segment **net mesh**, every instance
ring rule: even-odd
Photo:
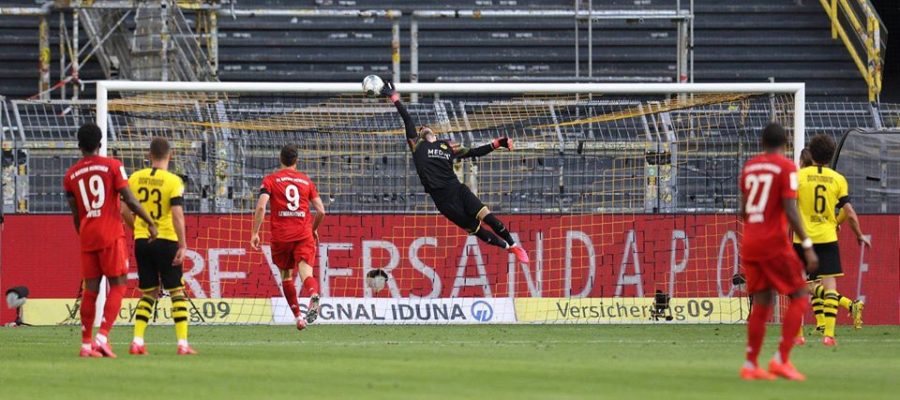
[[[528,251],[533,262],[519,265],[510,253],[480,243],[440,215],[421,187],[404,140],[402,122],[392,104],[359,96],[305,96],[289,93],[150,93],[125,93],[109,103],[111,154],[122,160],[130,171],[145,167],[148,141],[155,136],[167,137],[177,149],[172,170],[184,178],[190,249],[185,281],[194,298],[222,299],[213,321],[237,323],[283,322],[288,312],[267,247],[258,253],[248,248],[251,217],[261,179],[278,168],[278,151],[283,144],[298,144],[302,153],[297,167],[315,180],[329,215],[321,229],[316,274],[327,298],[350,299],[366,297],[400,299],[383,311],[388,319],[452,321],[453,302],[462,302],[465,316],[484,321],[475,310],[478,299],[512,299],[505,303],[488,302],[494,321],[546,322],[551,321],[639,322],[658,320],[725,322],[743,319],[748,311],[740,287],[733,285],[739,236],[737,177],[741,163],[758,151],[756,132],[771,120],[793,127],[793,101],[790,95],[746,94],[632,97],[600,94],[455,97],[429,97],[408,106],[417,125],[429,125],[439,136],[472,148],[502,135],[515,139],[515,152],[501,151],[455,164],[456,175],[500,218]],[[327,320],[360,322],[358,303],[336,301],[322,314]],[[370,269],[382,269],[390,278],[386,289],[374,293],[363,279]],[[653,307],[656,292],[672,297],[668,309]],[[373,308],[368,317],[377,321],[379,310]],[[269,240],[265,224],[262,242]]]
[[[115,93],[109,104],[109,152],[133,171],[148,166],[147,149],[152,136],[167,137],[176,149],[171,169],[184,178],[189,248],[184,281],[196,304],[195,319],[213,323],[286,323],[291,320],[267,246],[260,253],[249,248],[251,221],[261,179],[278,167],[278,151],[283,144],[296,144],[302,149],[298,167],[315,181],[329,214],[321,229],[315,273],[327,298],[320,322],[649,322],[670,320],[686,322],[732,322],[744,319],[749,311],[744,290],[731,279],[739,271],[737,255],[739,236],[737,176],[741,165],[758,151],[758,131],[772,119],[793,132],[793,96],[742,93],[670,96],[624,96],[615,94],[426,96],[408,107],[417,125],[428,125],[441,137],[472,148],[499,136],[514,138],[515,152],[500,151],[453,164],[458,177],[497,215],[527,250],[532,262],[519,265],[511,254],[480,242],[441,216],[419,182],[404,139],[402,122],[394,107],[382,100],[353,95],[301,95],[294,93]],[[72,128],[95,117],[93,103],[15,103],[18,126],[42,139],[28,142],[29,191],[22,201],[31,212],[56,211],[64,202],[58,189],[59,173],[77,160]],[[379,268],[390,276],[386,289],[376,292],[365,286],[365,274]],[[269,243],[266,223],[262,242]]]

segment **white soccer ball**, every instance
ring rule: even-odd
[[[376,75],[370,75],[365,77],[362,83],[363,90],[367,96],[371,97],[375,97],[379,95],[381,91],[384,86],[384,83],[381,78]]]
[[[367,273],[365,280],[366,281],[366,285],[376,293],[382,290],[386,285],[388,277],[387,273],[380,269],[373,269]]]

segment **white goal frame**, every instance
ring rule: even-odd
[[[403,93],[436,94],[528,94],[544,93],[563,94],[625,94],[629,95],[672,94],[688,94],[697,93],[708,94],[731,93],[774,94],[792,94],[794,103],[793,149],[805,148],[805,83],[397,83],[397,90]],[[360,82],[327,83],[319,82],[185,82],[102,80],[96,82],[96,123],[102,131],[100,155],[107,156],[108,118],[108,106],[109,92],[230,92],[327,94],[362,93]],[[102,309],[107,291],[101,290],[98,297],[98,309]],[[800,151],[793,151],[794,161],[799,164]],[[98,314],[94,325],[99,326],[102,315]],[[105,277],[100,287],[107,288]]]
[[[705,94],[724,93],[793,94],[794,104],[793,149],[805,148],[805,83],[397,83],[397,90],[403,93],[450,94],[518,94],[541,93],[568,94],[682,94],[700,93]],[[362,92],[361,83],[281,82],[177,82],[104,80],[96,82],[96,122],[103,132],[100,154],[106,156],[108,121],[108,95],[110,91],[159,92],[234,92],[327,94],[352,93]],[[793,151],[794,161],[799,164],[800,151]]]

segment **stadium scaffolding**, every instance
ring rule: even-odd
[[[121,43],[113,43],[112,33],[142,2],[124,0],[118,1],[77,2],[63,5],[49,2],[40,7],[0,7],[0,15],[34,16],[39,18],[39,68],[40,74],[37,98],[48,101],[52,90],[60,89],[60,98],[66,98],[66,85],[73,84],[73,100],[79,97],[79,70],[87,60],[96,55],[107,77],[111,77],[114,68],[126,68],[131,63],[113,55],[122,48]],[[409,52],[410,82],[416,83],[419,79],[419,51],[420,21],[431,19],[573,19],[575,23],[575,78],[581,77],[581,69],[579,32],[587,25],[587,67],[586,80],[593,81],[593,27],[595,22],[606,20],[638,22],[657,20],[674,22],[676,34],[676,64],[674,81],[681,83],[693,82],[693,2],[690,9],[682,9],[679,1],[675,10],[595,10],[591,1],[587,9],[580,9],[577,1],[574,9],[522,10],[472,9],[440,10],[415,10],[409,13]],[[168,64],[184,64],[209,65],[211,72],[194,74],[215,77],[218,70],[218,17],[254,17],[259,16],[313,18],[385,18],[391,21],[391,65],[392,81],[399,84],[401,73],[401,19],[405,16],[403,12],[395,9],[363,10],[359,9],[277,8],[256,9],[236,8],[233,3],[186,1],[162,1],[170,6],[198,13],[198,19],[197,47],[188,41],[166,40],[169,35],[161,35],[164,50],[173,47],[192,47],[176,51],[179,57],[184,56],[187,61],[167,63],[165,55],[161,58],[164,70],[169,70]],[[50,61],[49,18],[54,11],[60,12],[59,36],[60,50],[59,82],[53,86],[50,75]],[[112,25],[94,21],[97,17],[93,12],[116,12],[118,22]],[[87,55],[81,56],[86,49],[79,49],[79,35],[87,33],[91,49]],[[180,37],[190,33],[190,28],[176,22]],[[64,12],[72,13],[72,24],[70,33],[63,17]],[[64,48],[68,42],[72,47],[70,61],[66,62],[67,52]],[[164,73],[163,80],[185,80],[173,73],[168,78]],[[199,45],[204,42],[205,54],[201,54]],[[419,94],[413,93],[412,101],[416,102]]]

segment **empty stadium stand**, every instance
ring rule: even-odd
[[[696,82],[765,81],[771,76],[777,81],[805,81],[812,99],[865,99],[866,88],[842,44],[831,39],[828,19],[816,0],[759,0],[736,2],[697,0],[695,4],[695,48],[694,77]],[[390,22],[383,18],[317,18],[256,16],[232,18],[223,15],[219,19],[219,79],[227,81],[337,81],[356,80],[365,73],[390,74]],[[419,22],[419,80],[425,82],[475,77],[500,79],[524,78],[543,79],[575,76],[575,24],[572,18],[483,19],[424,19]],[[593,76],[602,80],[675,80],[675,25],[670,21],[596,21],[593,27]],[[401,21],[402,80],[409,80],[409,14],[416,9],[573,9],[574,1],[498,0],[469,0],[401,2],[378,0],[237,0],[235,9],[309,8],[399,9],[405,13]],[[36,16],[0,16],[0,49],[5,59],[0,65],[0,86],[9,98],[23,98],[37,93],[38,25]],[[595,10],[621,9],[674,10],[676,0],[595,0]],[[59,80],[58,15],[50,17],[52,82]],[[587,22],[582,22],[579,37],[580,76],[587,76]],[[97,79],[104,75],[96,62],[89,62],[81,72],[81,79]],[[0,6],[35,6],[35,0],[2,0]]]

